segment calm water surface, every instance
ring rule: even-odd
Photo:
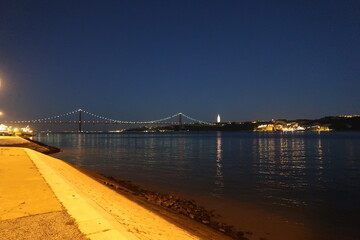
[[[315,239],[360,239],[359,221],[360,223],[360,132],[312,133],[277,133],[211,132],[205,133],[175,132],[171,133],[92,134],[40,134],[34,139],[60,148],[64,151],[54,156],[66,161],[115,178],[127,179],[157,189],[175,192],[185,195],[216,202],[219,210],[230,209],[226,214],[241,228],[241,224],[236,223],[237,212],[231,213],[231,204],[250,203],[280,215],[287,219],[310,229]]]

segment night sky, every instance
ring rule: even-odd
[[[82,108],[90,112],[121,120],[153,120],[181,112],[205,121],[215,121],[217,114],[221,114],[223,121],[239,121],[280,118],[315,118],[332,115],[360,114],[360,1],[184,1],[135,1],[28,1],[0,0],[0,111],[4,112],[2,120],[27,120],[59,114]]]

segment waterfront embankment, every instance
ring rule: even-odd
[[[0,147],[17,147],[28,148],[44,154],[51,154],[60,152],[60,149],[55,147],[46,145],[40,142],[27,138],[26,139],[21,137],[15,136],[0,136]]]
[[[135,200],[125,194],[120,194],[70,165],[58,159],[40,153],[30,149],[16,147],[0,147],[0,176],[2,180],[0,190],[0,239],[132,239],[142,239],[146,240],[155,239],[161,240],[170,239],[231,239],[225,235],[191,219],[140,199]],[[0,137],[0,144],[5,145],[4,140],[8,146],[10,142],[16,144],[23,144],[23,140],[16,137],[11,138]]]

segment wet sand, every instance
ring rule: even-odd
[[[245,236],[250,240],[257,240],[261,239],[272,240],[309,240],[328,239],[326,238],[317,238],[309,228],[303,224],[290,219],[290,218],[254,203],[248,202],[240,202],[242,203],[221,199],[209,199],[208,197],[200,196],[196,196],[192,197],[200,204],[202,204],[207,208],[212,209],[216,209],[221,216],[219,219],[220,220],[233,225],[240,229],[242,231],[246,232]]]
[[[231,201],[227,199],[211,197],[173,191],[169,189],[154,188],[150,186],[146,186],[144,190],[137,190],[137,188],[143,188],[125,180],[116,180],[120,186],[127,186],[127,189],[132,189],[136,192],[140,192],[139,195],[146,198],[146,194],[149,190],[147,189],[153,189],[151,192],[156,195],[161,195],[162,201],[166,203],[169,196],[179,196],[180,199],[193,199],[190,201],[195,201],[197,206],[203,206],[209,212],[213,214],[210,220],[228,226],[234,226],[234,231],[243,233],[243,237],[250,240],[257,240],[261,239],[272,240],[285,240],[289,239],[294,240],[308,240],[331,239],[337,239],[332,236],[327,234],[326,236],[322,233],[320,233],[318,228],[309,223],[312,227],[311,229],[301,222],[294,220],[297,218],[290,218],[287,213],[280,213],[251,202],[243,202]],[[109,185],[113,185],[111,181]],[[143,191],[146,193],[140,193]]]

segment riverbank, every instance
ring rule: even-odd
[[[26,138],[24,138],[16,136],[0,136],[0,147],[19,147],[31,149],[44,154],[52,154],[57,153],[61,151],[60,149],[52,146],[49,146],[40,142]]]
[[[199,223],[207,226],[234,239],[243,240],[247,240],[246,235],[251,235],[254,233],[240,231],[233,226],[218,220],[219,215],[212,210],[209,210],[199,205],[193,200],[182,198],[176,195],[168,194],[150,190],[126,180],[115,179],[111,177],[107,177],[89,170],[84,169],[67,163],[87,175],[112,189],[121,195],[124,195],[131,200],[149,209],[149,207],[159,209],[156,211],[161,211],[164,217],[177,221],[173,216],[167,216],[173,214],[190,219]]]
[[[2,169],[1,177],[7,181],[2,181],[2,188],[1,199],[0,238],[11,239],[28,239],[27,234],[41,235],[55,221],[47,220],[45,214],[65,214],[68,218],[55,229],[68,226],[76,226],[84,235],[67,237],[57,237],[53,235],[50,239],[84,239],[85,236],[91,239],[142,239],[146,240],[155,239],[219,239],[229,240],[229,237],[185,216],[152,203],[145,201],[132,191],[124,189],[121,193],[102,184],[99,179],[95,180],[94,175],[89,173],[85,174],[86,170],[80,171],[72,166],[58,159],[28,149],[15,147],[0,147],[1,158],[0,165]],[[49,186],[48,193],[55,204],[55,209],[47,208],[51,201],[44,199],[41,192],[31,192],[35,188],[44,189],[33,179],[37,179],[43,184]],[[19,138],[7,139],[1,138],[0,145],[6,145],[29,144]],[[38,220],[43,223],[35,226],[25,227],[29,217],[35,220],[41,213],[45,218]],[[28,184],[26,194],[21,195],[20,192],[12,191],[23,185],[25,180]],[[23,212],[23,214],[13,216],[9,218],[3,217],[10,212]],[[35,206],[46,209],[38,212],[32,212]],[[103,183],[109,185],[109,179],[101,177]],[[55,231],[55,233],[63,231],[67,234],[68,230]],[[95,238],[99,233],[103,238]],[[26,171],[32,169],[30,173]],[[10,181],[12,185],[8,186]]]

